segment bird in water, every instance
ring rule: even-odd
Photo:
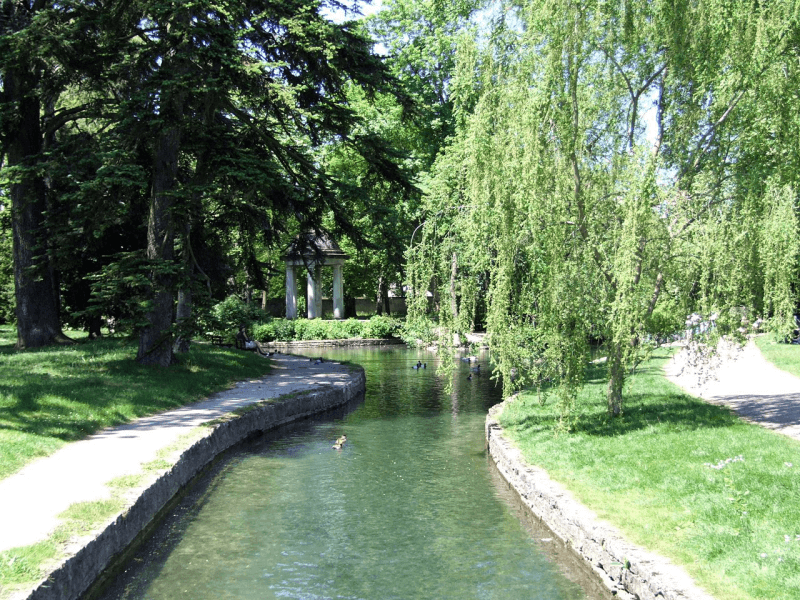
[[[419,362],[415,365],[412,365],[413,370],[414,369],[418,369],[422,368],[422,364],[421,361],[417,361]]]
[[[343,446],[347,440],[346,435],[343,435],[338,438],[337,439],[335,443],[332,447],[332,449],[340,450]]]
[[[480,364],[478,364],[474,367],[471,367],[470,371],[480,374]]]
[[[472,374],[470,373],[467,378],[467,380],[471,381],[472,379]]]

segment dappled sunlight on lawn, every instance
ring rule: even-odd
[[[251,353],[196,345],[174,365],[167,369],[142,366],[135,362],[136,344],[120,339],[106,339],[63,347],[54,347],[22,352],[13,351],[0,353],[0,455],[12,453],[2,448],[19,442],[19,435],[34,436],[31,441],[42,448],[23,450],[18,460],[6,462],[0,470],[0,477],[5,476],[34,456],[48,453],[63,442],[79,440],[100,429],[199,400],[237,380],[260,377],[268,372],[269,362]]]

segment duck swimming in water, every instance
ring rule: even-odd
[[[345,443],[347,439],[346,435],[343,435],[338,438],[337,439],[335,443],[341,445]]]

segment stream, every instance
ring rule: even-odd
[[[398,598],[592,600],[609,596],[569,551],[522,508],[519,499],[499,475],[486,451],[483,428],[487,409],[501,400],[501,385],[490,378],[488,361],[479,356],[482,372],[468,380],[471,365],[458,360],[453,392],[446,394],[433,354],[401,347],[308,350],[308,354],[358,363],[367,371],[366,397],[346,408],[270,432],[237,446],[198,478],[147,541],[136,550],[103,591],[91,595],[102,600],[187,598],[192,600],[293,598],[382,599]],[[340,451],[331,446],[341,434],[348,438]],[[413,369],[418,360],[427,363],[427,368]]]

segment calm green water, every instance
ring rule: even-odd
[[[499,389],[486,373],[467,381],[469,366],[460,362],[453,394],[445,394],[431,355],[399,348],[311,352],[361,363],[367,371],[367,392],[364,401],[340,413],[286,428],[238,448],[200,480],[101,597],[105,599],[217,599],[320,598],[365,599],[413,598],[582,599],[589,593],[572,580],[581,578],[558,561],[555,543],[541,540],[547,533],[521,521],[513,499],[494,472],[485,451],[483,428],[487,408],[500,400]],[[343,433],[349,439],[341,452],[331,449],[332,442]],[[418,358],[429,365],[425,370],[412,370]]]

